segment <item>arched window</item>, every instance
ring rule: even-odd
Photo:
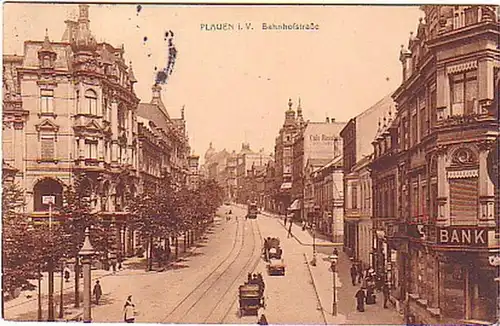
[[[124,106],[122,105],[121,104],[118,108],[118,125],[119,129],[125,129],[126,127],[126,110]]]
[[[89,89],[85,92],[86,112],[84,113],[95,115],[97,115],[97,95],[95,91]]]
[[[49,211],[49,205],[43,202],[49,200],[52,195],[55,200],[53,207],[60,207],[62,203],[62,194],[63,190],[62,185],[53,179],[43,179],[36,184],[33,189],[34,195],[34,211]]]

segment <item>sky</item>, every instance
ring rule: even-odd
[[[401,44],[407,45],[410,31],[415,31],[423,12],[416,6],[337,6],[331,5],[305,6],[272,6],[142,5],[140,10],[133,4],[104,5],[92,4],[89,9],[90,29],[98,42],[105,41],[116,47],[124,45],[126,62],[131,61],[136,79],[136,93],[142,102],[149,102],[156,69],[163,69],[167,65],[168,43],[165,39],[165,32],[171,30],[174,34],[173,41],[178,53],[173,71],[162,90],[162,97],[171,117],[178,117],[184,105],[190,143],[194,153],[203,156],[211,141],[217,150],[240,150],[242,142],[249,142],[252,149],[257,151],[262,148],[269,153],[273,151],[275,139],[283,122],[288,99],[291,98],[295,108],[300,97],[305,120],[323,121],[328,117],[345,122],[365,110],[398,87],[401,82],[402,69],[398,58]],[[22,55],[24,40],[43,40],[46,27],[51,41],[61,41],[65,28],[64,20],[77,17],[78,4],[32,4],[4,3],[3,53]],[[290,31],[262,30],[262,24],[313,24],[319,26],[315,31],[297,30]],[[235,30],[211,31],[201,27],[225,23],[234,25]],[[244,30],[237,30],[238,22]]]

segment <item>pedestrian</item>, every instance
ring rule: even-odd
[[[337,248],[334,248],[333,253],[333,255],[338,256],[339,254],[339,253]]]
[[[358,283],[361,283],[363,279],[363,268],[361,262],[360,262],[357,267],[358,275]]]
[[[127,323],[134,323],[135,321],[135,304],[133,304],[131,295],[129,295],[125,303],[124,308],[124,321]]]
[[[265,315],[266,314],[261,314],[260,319],[259,317],[258,324],[261,325],[268,325],[267,319]]]
[[[365,296],[366,298],[365,292],[363,288],[361,288],[356,292],[355,296],[357,303],[357,311],[362,312],[364,312],[364,306]]]
[[[288,232],[287,238],[291,237],[292,235],[291,228],[292,230],[292,222],[290,219],[290,222]]]
[[[388,308],[387,305],[387,301],[388,303],[390,291],[388,282],[385,282],[382,288],[383,296],[383,306],[384,308]]]
[[[376,297],[374,291],[374,286],[370,285],[369,285],[367,289],[366,298],[366,304],[375,304],[376,302]]]
[[[95,301],[96,305],[99,305],[99,301],[101,296],[102,296],[102,290],[99,279],[98,281],[97,279],[93,289],[93,294],[95,297]]]
[[[66,282],[69,282],[70,276],[70,269],[66,266],[64,269],[64,277]]]
[[[356,284],[356,280],[358,273],[355,263],[354,265],[353,263],[350,269],[350,273],[352,281],[352,285],[355,286]]]

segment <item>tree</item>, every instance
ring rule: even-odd
[[[62,221],[63,220],[61,233],[60,236],[65,240],[61,242],[62,246],[61,250],[64,257],[73,257],[75,261],[75,307],[79,306],[80,299],[79,292],[79,283],[80,271],[79,258],[78,254],[84,241],[85,233],[85,228],[90,227],[92,234],[92,244],[98,254],[106,252],[108,248],[107,237],[108,228],[105,222],[92,213],[91,196],[91,190],[87,182],[87,175],[84,173],[78,173],[74,175],[74,180],[73,184],[66,187],[63,194],[63,205],[58,212]]]
[[[32,242],[30,240],[28,221],[21,211],[25,204],[23,200],[23,192],[17,185],[13,184],[3,185],[2,200],[3,227],[2,242],[2,273],[3,289],[12,295],[16,288],[30,286],[29,280],[36,278],[36,270],[33,259]]]

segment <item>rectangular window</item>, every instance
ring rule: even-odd
[[[352,209],[356,209],[358,208],[357,201],[357,185],[353,184],[351,187],[351,205]]]
[[[55,157],[55,142],[53,137],[42,137],[41,140],[41,159],[44,160],[53,160]]]
[[[52,113],[54,112],[53,103],[54,91],[52,90],[42,89],[40,92],[40,97],[41,113]]]
[[[413,114],[412,116],[411,125],[411,132],[412,142],[412,146],[416,145],[418,142],[418,131],[417,118],[417,114]]]
[[[428,218],[428,213],[427,204],[428,202],[427,197],[428,199],[427,192],[427,187],[426,185],[422,185],[422,190],[421,199],[422,197],[421,204],[421,213],[423,216],[424,220],[427,220]]]
[[[85,141],[87,153],[86,158],[91,159],[97,159],[97,154],[98,142],[96,141]]]
[[[478,200],[478,178],[474,177],[473,178],[455,179],[451,179],[450,182],[451,222],[454,225],[468,225],[476,223]]]
[[[471,114],[477,112],[477,102],[478,90],[477,71],[470,71],[470,72],[455,74],[451,76],[450,86],[451,90],[451,115],[456,115]]]

